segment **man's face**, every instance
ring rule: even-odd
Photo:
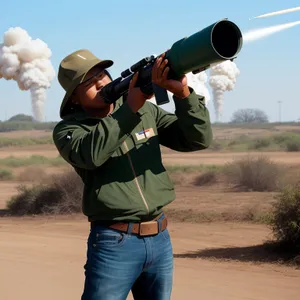
[[[96,66],[88,72],[85,78],[85,81],[79,85],[76,89],[74,94],[73,103],[78,104],[84,109],[101,109],[110,106],[104,102],[99,93],[100,90],[106,85],[111,82],[110,78],[104,71],[104,70]]]

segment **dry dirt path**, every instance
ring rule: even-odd
[[[187,299],[226,300],[298,300],[300,292],[300,270],[276,265],[259,262],[259,257],[253,253],[253,246],[261,243],[270,237],[270,233],[265,226],[242,224],[191,224],[171,223],[170,230],[174,246],[175,262],[175,268],[174,287],[172,299],[176,300]],[[69,300],[80,299],[83,283],[83,266],[85,257],[86,237],[88,230],[88,226],[85,220],[80,216],[76,216],[65,219],[27,218],[0,218],[0,281],[1,299],[10,300],[20,299],[25,300]]]

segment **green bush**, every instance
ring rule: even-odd
[[[278,186],[280,172],[281,170],[277,164],[271,161],[268,157],[264,156],[253,157],[249,156],[248,157],[234,160],[230,163],[226,164],[223,170],[224,175],[228,182],[240,188],[245,189],[251,191],[272,191],[277,190]]]
[[[0,169],[0,180],[10,180],[14,178],[13,174],[10,170],[4,169]]]
[[[33,165],[43,165],[47,164],[48,165],[57,166],[62,165],[66,163],[61,156],[56,157],[52,158],[47,157],[38,155],[33,155],[30,157],[18,157],[10,156],[5,158],[1,158],[0,161],[0,166],[13,167],[17,167]]]
[[[291,249],[300,248],[300,185],[293,186],[287,186],[275,197],[276,201],[273,205],[273,216],[271,222],[271,226],[274,234],[278,241],[286,245]]]
[[[41,122],[23,121],[7,121],[3,122],[0,122],[0,132],[7,132],[21,130],[34,130],[32,129],[41,130],[49,130],[47,131],[53,130],[53,129],[57,123],[58,122]]]
[[[60,175],[53,176],[52,182],[48,184],[36,184],[31,187],[27,187],[23,185],[19,186],[17,195],[12,197],[10,201],[8,201],[7,206],[8,212],[12,215],[16,215],[21,216],[21,215],[44,214],[68,214],[81,211],[81,202],[83,186],[81,178],[73,170]]]
[[[288,141],[286,145],[286,150],[290,152],[296,152],[300,151],[300,140],[297,140],[293,141]]]
[[[11,118],[6,121],[11,122],[19,122],[17,121],[25,122],[23,121],[28,122],[34,122],[34,118],[32,116],[23,114],[18,114],[11,117]]]
[[[299,151],[300,149],[300,135],[295,133],[284,133],[286,134],[281,134],[273,136],[274,143],[281,146],[281,149],[283,149],[287,151]]]
[[[281,145],[285,146],[287,142],[291,141],[292,140],[299,140],[299,135],[298,135],[294,133],[290,133],[289,132],[282,134],[277,134],[273,136],[272,137],[275,143]]]
[[[215,139],[209,149],[213,151],[219,150],[238,151],[246,151],[250,150],[269,151],[271,150],[276,151],[300,151],[300,135],[295,133],[288,132],[283,134],[275,134],[270,136],[260,137],[251,137],[246,135],[242,135],[238,137],[232,139],[224,140]]]
[[[14,138],[0,137],[0,148],[12,146],[23,146],[38,145],[49,144],[53,144],[53,140],[52,137],[46,136],[45,137],[35,138]]]
[[[252,149],[259,150],[270,147],[272,143],[271,139],[269,138],[258,138],[251,142],[250,147],[248,148]]]

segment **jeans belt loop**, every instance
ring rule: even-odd
[[[132,229],[133,223],[129,222],[128,224],[128,228],[126,233],[129,235],[132,233]]]
[[[158,226],[158,232],[159,234],[162,230],[162,219],[161,218],[157,220]]]

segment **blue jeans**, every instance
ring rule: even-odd
[[[88,240],[87,247],[87,260],[85,266],[85,281],[83,294],[81,300],[125,300],[131,290],[135,300],[167,300],[171,299],[171,295],[173,279],[173,251],[169,233],[167,229],[154,236],[146,236],[142,237],[129,232],[125,233],[101,226],[96,226],[91,229]]]

